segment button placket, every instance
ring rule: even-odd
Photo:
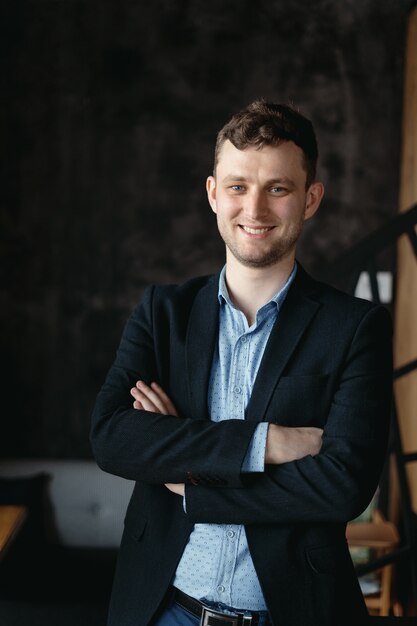
[[[249,347],[250,343],[247,334],[242,334],[237,337],[233,347],[231,381],[233,381],[231,386],[232,394],[231,403],[233,406],[233,417],[239,419],[244,419],[244,414],[246,402],[245,381],[246,364],[249,352]]]
[[[215,588],[219,601],[231,605],[232,599],[232,585],[236,564],[238,548],[236,539],[239,537],[239,527],[235,525],[228,525],[223,528],[220,563],[217,573],[217,578],[215,582]]]

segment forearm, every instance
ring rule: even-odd
[[[187,505],[187,513],[193,523],[261,524],[268,523],[321,523],[344,522],[354,518],[364,510],[374,494],[384,459],[384,445],[380,442],[360,448],[360,443],[343,440],[325,440],[322,453],[314,457],[308,456],[296,461],[280,465],[269,466],[263,474],[246,475],[244,482],[244,489],[214,488],[187,486],[185,493]]]
[[[99,466],[104,470],[130,479],[159,484],[187,482],[189,475],[212,477],[222,484],[238,487],[242,485],[240,469],[256,425],[256,423],[239,420],[230,420],[218,423],[203,419],[186,418],[133,409],[124,405],[109,410],[108,406],[115,403],[113,391],[105,386],[98,397],[93,415],[93,424],[91,434],[91,443],[94,455]]]

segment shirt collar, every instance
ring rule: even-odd
[[[274,303],[276,304],[278,310],[284,301],[289,289],[295,278],[297,271],[297,262],[295,261],[293,269],[286,282],[282,288],[265,304]],[[220,274],[219,281],[218,297],[220,305],[225,302],[233,308],[236,308],[231,301],[227,288],[225,278],[226,268],[225,264]]]

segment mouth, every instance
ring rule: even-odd
[[[255,228],[239,224],[239,227],[245,232],[251,235],[262,235],[268,232],[269,232],[275,228],[274,226],[269,227]]]

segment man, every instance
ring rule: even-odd
[[[317,145],[312,124],[293,108],[260,100],[234,116],[217,135],[214,174],[207,179],[207,196],[226,247],[226,265],[218,275],[193,279],[183,285],[150,286],[126,326],[117,355],[97,399],[92,422],[91,439],[96,461],[103,470],[137,481],[126,516],[109,613],[109,626],[234,625],[341,626],[365,621],[367,613],[345,539],[345,523],[363,512],[375,492],[385,456],[391,400],[391,319],[385,308],[346,295],[309,277],[294,257],[304,222],[315,214],[323,196],[323,185],[316,180]]]

